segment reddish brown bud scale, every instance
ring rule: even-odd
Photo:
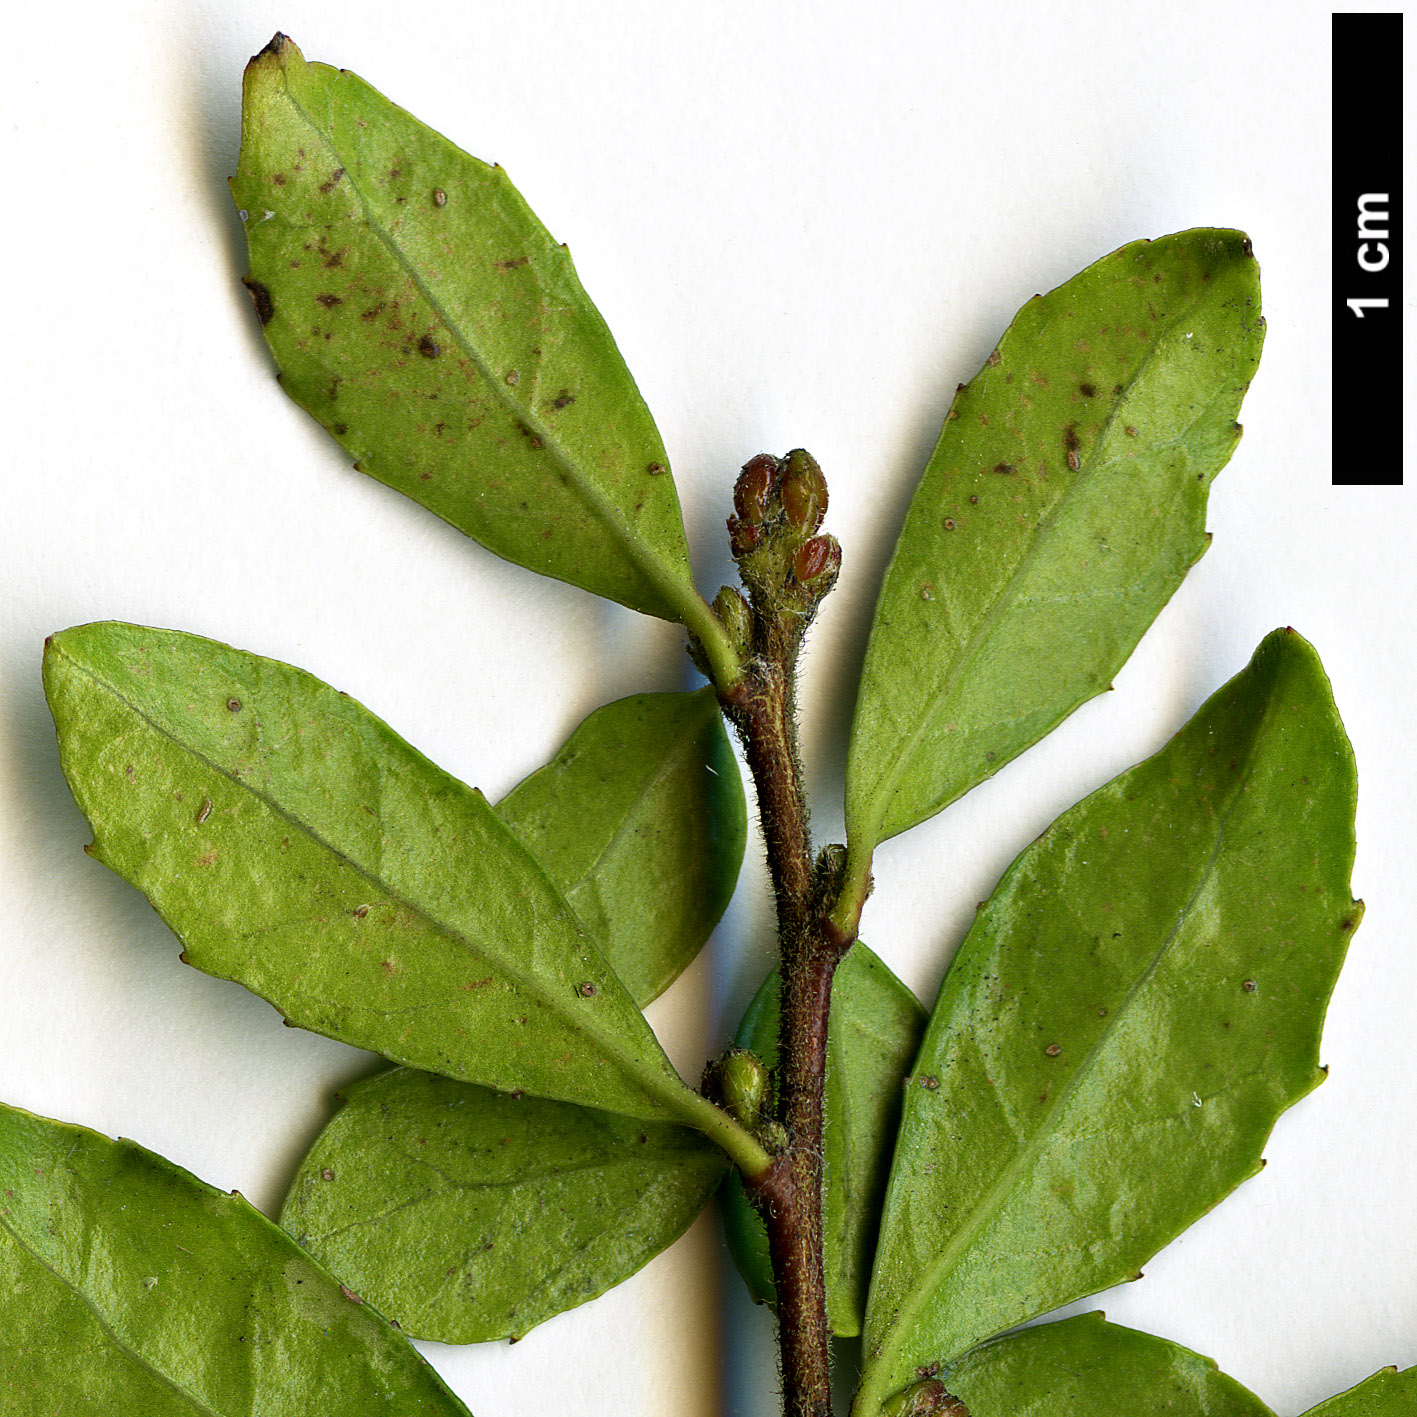
[[[762,528],[742,520],[736,516],[728,518],[727,524],[732,552],[735,557],[740,557],[750,552],[759,546],[763,538]]]
[[[816,537],[804,543],[796,552],[793,559],[793,573],[797,580],[804,583],[812,581],[818,577],[826,566],[828,549],[824,538]]]
[[[768,510],[778,472],[777,460],[768,454],[758,454],[743,466],[734,490],[734,507],[741,521],[756,525],[762,522]]]
[[[834,537],[827,535],[813,537],[801,545],[794,554],[792,566],[794,578],[801,584],[811,584],[829,573],[833,575],[839,570],[841,559],[840,547]]]
[[[804,449],[793,449],[784,460],[784,477],[781,496],[787,521],[798,530],[814,533],[820,526],[825,515],[828,498],[826,482],[817,463]]]

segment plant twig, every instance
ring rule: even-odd
[[[777,1116],[787,1143],[766,1172],[745,1178],[745,1189],[765,1221],[776,1288],[786,1417],[830,1417],[830,1342],[823,1263],[822,1196],[822,1121],[828,1020],[833,972],[855,936],[838,930],[827,917],[836,883],[836,852],[814,867],[795,721],[795,664],[805,630],[837,574],[841,554],[833,538],[816,535],[826,504],[826,486],[814,461],[799,449],[780,461],[763,454],[746,464],[735,492],[736,513],[728,525],[752,609],[729,589],[715,603],[725,622],[736,621],[747,652],[744,673],[735,684],[718,686],[724,712],[739,734],[755,782],[767,859],[776,899],[782,984]]]

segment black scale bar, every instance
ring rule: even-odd
[[[1401,485],[1403,480],[1402,340],[1402,14],[1347,13],[1333,15],[1332,241],[1333,485]]]

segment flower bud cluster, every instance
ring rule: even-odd
[[[778,610],[809,617],[837,579],[842,555],[835,537],[819,534],[828,503],[827,485],[817,462],[803,449],[793,450],[781,459],[762,453],[744,465],[734,490],[734,514],[727,522],[732,551],[751,595]]]

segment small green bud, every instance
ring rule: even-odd
[[[726,1108],[742,1126],[751,1130],[757,1127],[767,1094],[768,1078],[766,1069],[757,1056],[746,1050],[734,1048],[723,1057],[721,1068],[721,1085]]]
[[[772,1118],[762,1123],[757,1132],[757,1137],[761,1144],[774,1156],[783,1154],[788,1150],[790,1138],[784,1125]]]
[[[816,461],[804,449],[793,449],[783,460],[782,504],[787,521],[794,529],[811,534],[818,530],[826,513],[828,497],[825,479]]]
[[[748,603],[739,591],[729,586],[722,586],[713,603],[713,608],[728,634],[741,659],[750,656],[752,640],[752,614]]]

